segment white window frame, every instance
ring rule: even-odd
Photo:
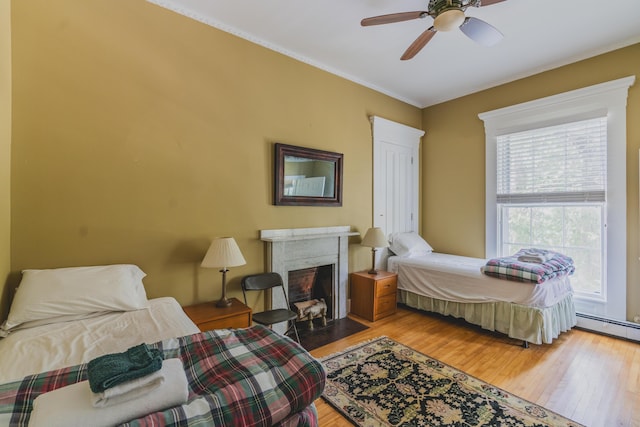
[[[607,175],[607,196],[605,220],[606,235],[603,240],[607,242],[605,259],[606,271],[606,301],[575,298],[577,311],[584,313],[622,320],[626,320],[626,231],[627,227],[626,214],[626,112],[628,89],[635,82],[635,76],[631,76],[516,105],[479,114],[479,118],[484,121],[486,142],[485,151],[486,159],[485,216],[486,224],[485,257],[496,257],[498,252],[498,219],[496,197],[496,147],[498,135],[545,127],[592,117],[596,114],[607,115],[607,156],[608,160]]]

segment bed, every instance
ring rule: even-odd
[[[562,333],[576,325],[576,315],[569,275],[563,275],[541,283],[522,282],[489,277],[480,270],[488,260],[433,252],[431,246],[415,233],[396,233],[390,237],[390,249],[395,254],[387,259],[387,269],[398,274],[398,301],[411,307],[463,319],[490,331],[497,331],[524,342],[525,347],[530,343],[536,344],[551,343]]]
[[[182,425],[317,426],[317,415],[313,402],[324,390],[325,373],[320,363],[295,342],[259,325],[244,329],[226,329],[201,332],[185,314],[175,299],[167,297],[147,300],[142,283],[143,272],[132,264],[46,270],[25,270],[7,319],[0,330],[5,337],[0,340],[0,425],[27,426],[32,412],[34,400],[45,393],[85,381],[87,377],[87,362],[105,354],[122,352],[135,345],[145,343],[161,352],[165,359],[180,359],[188,384],[188,396],[183,404],[170,408],[165,408],[128,420],[124,425]]]

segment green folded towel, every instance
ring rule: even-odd
[[[141,344],[121,353],[108,354],[94,359],[89,362],[87,368],[88,379],[91,390],[95,393],[102,392],[109,388],[121,383],[145,376],[161,369],[163,358],[162,354],[159,350],[150,348],[147,344]]]

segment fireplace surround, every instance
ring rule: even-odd
[[[289,272],[315,267],[320,267],[329,265],[333,266],[333,273],[331,303],[333,320],[347,317],[348,253],[348,238],[360,234],[350,230],[350,226],[327,227],[261,230],[260,235],[261,240],[265,242],[267,271],[278,272],[283,278],[285,291],[288,292]],[[275,293],[270,303],[271,308],[285,308],[286,304],[284,299]],[[274,330],[284,334],[286,325],[274,325]]]

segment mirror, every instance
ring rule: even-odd
[[[323,206],[342,206],[342,166],[343,154],[283,144],[275,143],[275,152],[274,205]]]

